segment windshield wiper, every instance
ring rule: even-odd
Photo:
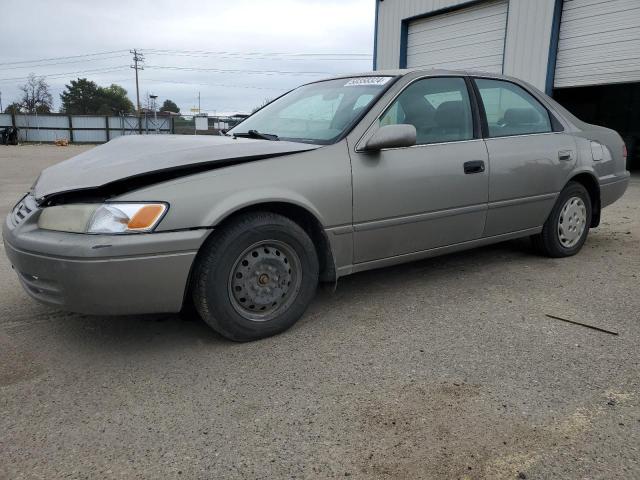
[[[274,141],[278,141],[279,137],[275,134],[261,133],[254,129],[252,129],[245,133],[234,133],[233,136],[236,137],[251,138],[267,140]]]

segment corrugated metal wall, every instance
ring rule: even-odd
[[[401,21],[406,18],[449,7],[462,4],[467,3],[467,0],[386,0],[382,2],[378,2],[377,58],[377,69],[396,69],[399,65],[401,26]]]
[[[0,113],[0,128],[8,126],[12,126],[12,119],[10,114],[6,114]]]
[[[578,86],[640,81],[640,0],[566,0],[563,9],[555,81],[555,87]]]
[[[505,51],[505,67],[503,73],[525,80],[544,92],[545,89],[552,27],[555,4],[555,0],[510,0],[509,13]]]
[[[551,32],[555,0],[510,0],[507,27],[507,33],[504,57],[504,73],[518,77],[530,82],[540,89],[545,90]],[[400,60],[401,23],[403,19],[455,6],[471,3],[467,0],[386,0],[378,3],[377,60],[377,69],[391,69],[398,68]]]
[[[156,121],[153,117],[141,118],[136,117],[74,116],[47,114],[15,114],[15,124],[19,129],[19,142],[53,142],[59,139],[66,139],[74,142],[101,143],[122,135],[133,135],[141,133],[155,134],[157,132],[161,134],[172,133],[172,118],[160,116]],[[12,126],[12,116],[8,114],[0,114],[0,128]],[[107,123],[109,129],[107,133]]]
[[[427,68],[470,69],[496,73],[502,73],[507,20],[508,0],[493,0],[445,14],[425,18],[412,21],[408,24],[407,68]]]
[[[15,125],[20,129],[19,138],[20,141],[33,141],[52,142],[60,138],[64,138],[69,139],[69,134],[68,130],[69,122],[68,117],[62,116],[30,115],[21,115],[15,115]]]

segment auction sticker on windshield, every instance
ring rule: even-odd
[[[390,81],[392,77],[360,77],[358,78],[354,78],[348,81],[345,85],[345,87],[352,86],[361,86],[380,85],[384,85]]]

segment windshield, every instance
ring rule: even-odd
[[[338,140],[356,119],[367,110],[373,101],[390,83],[393,77],[384,76],[347,78],[318,82],[300,87],[286,94],[263,108],[231,130],[228,134],[265,138],[270,135],[274,139],[317,144],[331,144]]]

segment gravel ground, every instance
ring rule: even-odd
[[[4,255],[0,255],[0,478],[43,478],[334,478],[587,479],[640,478],[640,296],[640,177],[635,176],[625,197],[604,212],[602,225],[591,233],[583,251],[573,258],[558,260],[536,257],[527,241],[517,241],[341,279],[336,292],[322,290],[303,319],[293,329],[277,337],[248,344],[233,344],[219,337],[198,320],[177,316],[91,317],[59,312],[35,303],[22,290]],[[89,147],[0,146],[0,213],[4,216],[41,169]],[[547,312],[620,332],[614,336],[547,318]]]

